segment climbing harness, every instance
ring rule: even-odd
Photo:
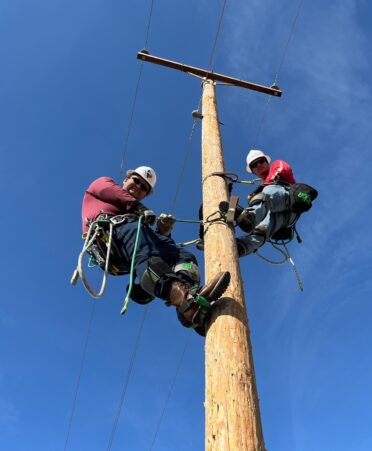
[[[283,264],[289,261],[295,273],[295,274],[300,291],[304,290],[300,275],[295,263],[286,245],[291,242],[295,235],[299,245],[302,241],[296,228],[296,224],[302,212],[308,211],[312,207],[312,202],[317,196],[317,191],[309,185],[297,183],[290,186],[289,191],[291,211],[297,215],[291,224],[277,231],[268,242],[284,257],[278,261],[272,260],[260,254],[258,250],[254,252],[257,256],[268,263],[275,265]],[[223,211],[225,222],[233,225],[236,214],[236,210],[238,206],[238,196],[231,196],[233,185],[235,183],[250,184],[254,184],[261,181],[261,179],[256,179],[252,181],[239,181],[237,174],[229,172],[215,172],[206,176],[203,180],[203,184],[206,179],[212,176],[218,176],[223,178],[228,184],[228,188],[230,196],[229,202],[224,205]],[[265,194],[260,192],[259,186],[248,198],[249,206],[257,202],[265,200]],[[196,244],[198,249],[203,250],[202,237]],[[285,247],[283,251],[279,246]]]
[[[100,214],[95,221],[92,221],[89,225],[88,232],[83,235],[84,244],[78,258],[78,265],[73,274],[71,281],[71,285],[76,285],[79,278],[81,279],[85,288],[91,296],[97,299],[102,297],[106,287],[108,274],[117,275],[129,273],[110,262],[112,258],[116,255],[112,253],[116,246],[113,246],[113,233],[114,227],[124,223],[129,219],[134,218],[138,219],[138,225],[133,255],[131,260],[130,273],[130,282],[126,297],[121,311],[121,315],[125,313],[128,307],[129,298],[133,287],[134,262],[137,252],[142,219],[142,214],[139,218],[133,214],[119,215],[111,217],[105,214]],[[88,281],[83,268],[83,258],[86,253],[90,254],[90,267],[92,260],[104,270],[102,282],[99,291],[94,291],[91,287]],[[106,252],[103,251],[102,244],[106,245]]]
[[[306,184],[300,183],[294,183],[289,188],[290,210],[297,215],[290,225],[277,231],[271,238],[269,242],[274,248],[284,255],[284,260],[278,261],[273,261],[263,256],[256,250],[256,255],[268,263],[277,265],[282,264],[288,261],[290,262],[295,273],[300,291],[304,291],[303,285],[297,268],[294,261],[289,252],[287,244],[291,242],[295,236],[299,244],[303,242],[296,228],[296,224],[302,213],[308,211],[312,206],[312,202],[318,196],[318,192],[312,187]],[[254,201],[261,194],[257,194],[250,202]],[[283,246],[285,250],[281,250],[278,246]]]
[[[92,221],[89,225],[88,233],[83,234],[84,244],[78,258],[78,264],[71,279],[71,284],[76,285],[80,276],[85,288],[92,297],[98,299],[102,297],[106,288],[108,275],[119,275],[128,274],[128,270],[120,268],[120,263],[116,265],[111,261],[117,259],[120,254],[113,241],[113,233],[114,227],[122,224],[131,219],[138,219],[138,224],[133,253],[131,260],[129,274],[129,284],[127,288],[127,293],[120,313],[123,315],[126,313],[134,286],[134,264],[137,253],[143,215],[139,217],[132,214],[121,215],[110,217],[105,214],[100,214],[95,221]],[[83,262],[84,255],[88,253],[90,255],[90,259],[88,263],[88,267],[100,266],[104,272],[100,289],[98,291],[94,291],[89,283],[84,271]],[[191,223],[198,224],[211,223],[225,220],[221,214],[216,218],[211,217],[221,212],[215,212],[204,221],[179,219],[175,219],[175,222]],[[197,239],[190,241],[177,244],[182,247],[199,243],[201,239]],[[153,296],[149,296],[148,303],[155,298]],[[102,246],[106,247],[105,251]]]
[[[81,279],[85,288],[91,296],[97,299],[101,298],[103,296],[106,286],[109,269],[110,253],[111,251],[112,241],[113,223],[108,220],[98,218],[90,224],[86,236],[83,235],[84,243],[83,248],[78,257],[78,265],[73,274],[71,281],[71,285],[76,285],[79,278]],[[84,256],[94,244],[98,236],[103,235],[104,231],[103,225],[109,225],[109,233],[107,245],[107,251],[104,268],[104,273],[101,286],[98,292],[94,291],[91,287],[85,275],[83,267],[83,258]]]

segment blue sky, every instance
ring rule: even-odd
[[[5,190],[2,208],[2,283],[0,327],[0,448],[5,451],[51,451],[64,449],[79,369],[92,310],[94,315],[67,450],[96,451],[108,448],[122,389],[145,308],[132,303],[125,317],[119,315],[127,278],[112,278],[103,300],[93,301],[80,285],[74,288],[68,283],[82,244],[80,214],[82,193],[93,179],[106,174],[120,180],[119,172],[140,65],[135,55],[144,45],[151,1],[51,0],[2,0],[0,7],[0,128],[1,174]],[[370,52],[372,8],[367,0],[334,2],[304,1],[279,77],[283,98],[272,99],[261,133],[257,136],[267,99],[265,95],[232,87],[219,87],[217,91],[227,169],[246,179],[245,155],[253,145],[292,164],[297,180],[313,184],[320,192],[314,208],[300,220],[299,230],[304,242],[289,245],[306,289],[301,293],[290,265],[272,266],[251,255],[241,261],[252,340],[266,447],[272,451],[368,451],[372,449],[371,414],[371,283],[370,186],[372,97]],[[204,339],[178,325],[174,312],[157,299],[148,309],[118,426],[111,449],[141,450],[176,451],[200,450],[204,445]],[[146,203],[159,214],[171,210],[192,124],[191,111],[197,108],[201,93],[200,79],[145,63],[125,156],[126,169],[148,163],[159,173],[156,194]],[[214,70],[269,86],[274,80],[299,3],[293,0],[228,1],[215,54]],[[148,42],[150,53],[196,66],[207,68],[223,1],[159,1],[155,0]],[[198,123],[190,147],[190,154],[174,212],[177,218],[195,219],[201,198],[200,127]],[[193,225],[178,224],[173,235],[179,242],[195,238],[198,229]],[[235,190],[243,202],[250,189],[238,185]],[[91,280],[98,286],[101,275],[92,269]],[[276,254],[267,246],[261,252],[274,258]],[[202,268],[204,255],[195,249]],[[174,388],[164,411],[171,384]]]

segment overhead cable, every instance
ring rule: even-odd
[[[297,9],[285,46],[277,68],[275,77],[273,85],[277,85],[278,83],[280,73],[285,59],[288,51],[289,45],[292,39],[299,16],[303,6],[304,0],[300,0]],[[253,148],[255,148],[263,128],[264,123],[266,119],[268,113],[269,107],[272,97],[270,95],[266,101],[260,123],[258,127],[254,142],[253,143]]]
[[[224,0],[223,6],[221,11],[217,27],[217,29],[213,45],[212,44],[212,48],[209,63],[209,69],[211,70],[213,69],[215,53],[217,43],[220,32],[222,21],[224,15],[225,9],[227,2],[227,0]]]
[[[186,145],[183,162],[181,167],[180,174],[178,178],[175,193],[172,204],[171,211],[171,215],[174,212],[178,198],[179,193],[182,181],[187,164],[191,149],[191,143],[196,126],[197,120],[202,118],[202,116],[193,115],[193,120],[191,132]],[[209,62],[209,70],[212,71],[213,69],[214,60],[216,48],[221,28],[221,26],[227,2],[227,0],[224,1],[219,18],[216,31],[214,40],[211,51]],[[200,113],[200,110],[202,97],[200,97],[198,104],[197,112]]]
[[[139,88],[143,70],[143,62],[141,62],[138,76],[136,84],[134,96],[131,108],[131,112],[126,135],[120,167],[119,175],[122,176],[122,173],[124,165],[124,161],[126,156],[132,125],[137,99]],[[148,43],[149,35],[153,12],[154,0],[151,0],[150,10],[148,20],[146,32],[145,43],[144,47],[146,50]]]
[[[151,445],[149,451],[152,451],[156,442],[159,430],[169,402],[175,386],[177,378],[181,368],[186,351],[187,350],[191,335],[192,334],[188,333],[187,338],[185,342],[183,350],[179,359],[172,383],[171,383],[162,411],[157,424]]]
[[[142,319],[137,335],[134,347],[132,353],[129,366],[124,382],[118,406],[116,413],[114,422],[107,447],[107,451],[110,451],[116,434],[120,417],[121,412],[124,402],[129,383],[134,366],[141,337],[143,328],[147,314],[148,310],[148,305],[145,305],[144,311]]]
[[[88,344],[93,322],[96,302],[92,301],[92,307],[86,335],[82,356],[80,362],[80,364],[76,386],[73,401],[69,421],[65,440],[64,451],[67,451],[70,436],[73,419],[76,408],[78,394],[80,386],[81,379],[85,363]]]
[[[173,214],[176,206],[181,185],[184,175],[185,171],[191,151],[191,144],[195,129],[198,121],[198,117],[194,116],[191,131],[187,142],[185,147],[183,163],[182,164],[179,176],[178,175],[177,183],[170,213]],[[201,97],[199,100],[197,111],[200,112],[201,101]]]

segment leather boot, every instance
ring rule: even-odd
[[[255,214],[251,211],[244,209],[243,211],[236,219],[237,224],[241,230],[248,234],[252,232],[256,226],[256,219]]]
[[[215,301],[223,295],[230,282],[230,272],[221,272],[214,277],[209,283],[196,292],[190,284],[177,281],[173,282],[166,299],[168,305],[172,305],[177,307],[178,316],[182,324],[186,327],[195,327],[200,335],[206,335],[202,332],[210,309]]]
[[[237,224],[241,230],[248,234],[252,232],[256,225],[256,220],[254,212],[250,211],[249,209],[245,209],[238,204],[235,208],[234,218]],[[222,213],[227,214],[229,207],[229,202],[223,201],[219,203],[219,208]]]

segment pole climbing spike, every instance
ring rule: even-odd
[[[231,224],[234,222],[236,206],[237,206],[239,198],[238,196],[231,196],[228,209],[226,218],[226,222],[229,224]]]

